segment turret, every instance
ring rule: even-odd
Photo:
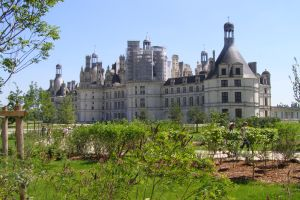
[[[234,43],[234,25],[232,23],[228,22],[224,24],[224,45],[230,45]]]

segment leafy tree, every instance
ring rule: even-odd
[[[196,124],[196,132],[198,132],[198,124],[200,124],[204,123],[206,117],[204,112],[201,111],[199,107],[191,107],[188,112],[187,114],[188,114],[189,121],[195,124]]]
[[[72,100],[72,96],[68,95],[64,97],[62,103],[59,105],[57,115],[57,119],[59,123],[68,124],[70,124],[75,122],[75,113]]]
[[[50,123],[54,122],[56,117],[56,109],[54,105],[51,101],[51,97],[49,93],[49,92],[41,90],[39,94],[40,96],[40,102],[41,118],[43,122]]]
[[[49,52],[53,47],[53,41],[59,39],[59,32],[58,27],[50,25],[46,22],[42,20],[49,10],[51,8],[63,0],[1,0],[0,3],[1,10],[0,11],[0,69],[1,73],[0,80],[0,90],[11,77],[25,68],[34,63],[36,63],[49,57]]]
[[[221,126],[227,127],[229,122],[229,117],[228,113],[227,113],[211,112],[210,115],[210,119],[212,123],[216,123],[220,125]]]
[[[169,110],[169,119],[170,119],[175,122],[180,123],[182,122],[182,119],[183,115],[181,110],[180,105],[176,104],[172,104]]]
[[[14,91],[10,91],[9,95],[8,96],[8,105],[7,105],[9,110],[13,110],[17,103],[22,104],[24,100],[23,91],[19,89],[19,88],[15,82],[14,83],[14,84],[16,88]]]
[[[30,86],[29,84],[29,89],[27,92],[24,96],[24,108],[28,113],[26,117],[29,120],[38,120],[41,118],[40,103],[40,96],[41,88],[38,88],[36,81],[35,83],[31,82]]]
[[[295,62],[296,63],[292,65],[293,76],[293,80],[290,75],[289,77],[290,79],[293,87],[294,97],[297,102],[300,103],[300,83],[299,70],[299,66],[298,62],[296,58],[294,58]]]

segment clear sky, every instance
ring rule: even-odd
[[[247,62],[257,61],[258,67],[258,72],[262,73],[266,69],[271,72],[272,96],[272,106],[281,103],[288,104],[294,101],[291,83],[288,76],[292,74],[291,67],[294,62],[293,57],[300,58],[300,27],[299,23],[300,15],[300,0],[254,0],[248,1],[234,0],[103,0],[65,0],[50,11],[46,18],[49,23],[60,26],[61,34],[61,39],[57,41],[49,59],[29,67],[15,76],[6,84],[0,97],[1,104],[6,104],[9,91],[15,89],[13,82],[17,84],[24,92],[28,90],[28,86],[32,80],[44,89],[49,89],[49,80],[55,78],[55,65],[59,63],[63,66],[63,78],[65,82],[72,80],[79,81],[80,68],[84,65],[85,56],[95,51],[99,56],[105,68],[115,62],[120,54],[125,54],[127,40],[144,40],[148,32],[152,45],[166,46],[169,60],[173,54],[178,54],[181,61],[190,64],[193,69],[200,58],[200,53],[204,48],[212,56],[212,50],[216,50],[216,56],[218,56],[223,46],[223,26],[229,16],[231,21],[235,26],[235,41],[236,45]]]

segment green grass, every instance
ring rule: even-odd
[[[289,185],[289,190],[287,185],[273,184],[269,184],[257,182],[247,182],[249,183],[244,183],[234,184],[234,187],[229,191],[230,197],[234,199],[253,200],[267,199],[268,196],[270,200],[271,199],[274,199],[283,200],[287,199],[294,200],[300,199],[300,189],[299,185],[293,184]],[[290,192],[290,197],[288,191],[288,189]]]
[[[278,184],[269,184],[257,182],[249,181],[251,182],[240,182],[234,183],[230,188],[228,193],[230,198],[238,200],[240,199],[245,200],[259,200],[268,198],[273,199],[283,200],[288,199],[293,200],[300,199],[300,186],[293,184],[289,185],[290,195],[289,197],[288,193],[287,186],[282,185]],[[58,189],[56,185],[49,184],[49,180],[45,181],[41,177],[37,182],[31,183],[28,189],[28,194],[38,199],[43,199],[47,200],[56,199],[64,199],[64,193]],[[52,161],[46,164],[44,164],[43,169],[50,173],[55,174],[62,170],[66,162],[74,171],[83,170],[87,171],[96,167],[97,163],[93,162],[79,160],[77,161]],[[166,188],[158,188],[155,194],[154,199],[158,198],[162,200],[173,199],[179,199],[184,192],[185,188],[179,184],[174,183],[170,183]],[[138,199],[142,199],[145,188],[141,183],[133,191],[130,195],[130,199],[136,199],[136,190],[138,193]],[[145,197],[150,197],[150,188],[146,188],[146,193]],[[71,180],[76,182],[76,176]]]

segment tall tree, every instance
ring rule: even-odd
[[[199,107],[190,107],[190,108],[187,114],[188,114],[189,121],[192,123],[196,124],[196,130],[198,133],[198,124],[204,123],[206,117],[205,113],[201,111]]]
[[[169,119],[170,119],[175,122],[180,123],[182,122],[182,119],[183,115],[181,110],[180,105],[179,105],[175,103],[173,104],[172,104],[169,110]]]
[[[297,102],[300,103],[300,80],[299,69],[299,65],[296,58],[294,56],[295,64],[292,65],[293,77],[293,79],[290,75],[289,77],[291,81],[293,87],[294,97]]]
[[[42,89],[38,87],[36,81],[35,83],[31,82],[30,86],[29,84],[29,89],[27,92],[24,96],[24,108],[28,113],[26,117],[27,119],[32,120],[40,120],[41,116],[40,103],[41,105],[40,97],[40,93]]]
[[[70,95],[66,95],[68,96],[65,96],[61,104],[59,105],[57,114],[58,114],[57,118],[59,123],[68,124],[74,123],[75,121],[75,113],[72,100],[72,96]]]
[[[49,92],[45,91],[40,91],[40,101],[41,105],[40,106],[41,114],[41,118],[43,122],[49,123],[53,123],[55,121],[56,115],[56,109],[54,105],[51,101],[51,98]]]
[[[51,8],[59,2],[64,0],[0,0],[0,70],[1,74],[0,79],[0,90],[11,77],[25,68],[34,63],[36,63],[49,57],[49,52],[53,47],[53,41],[59,39],[59,32],[58,27],[50,25],[46,22],[42,20],[49,10]]]

